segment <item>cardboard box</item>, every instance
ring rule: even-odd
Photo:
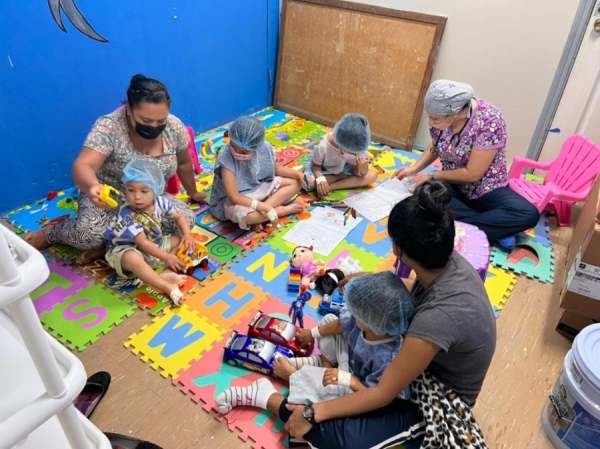
[[[571,241],[569,245],[566,262],[567,270],[572,265],[578,250],[583,244],[594,224],[596,217],[599,216],[600,210],[600,174],[596,179],[589,196],[583,206],[573,229]]]
[[[556,331],[567,338],[573,340],[580,331],[587,326],[599,322],[591,318],[582,316],[570,311],[565,310],[563,313],[559,322],[556,327]]]
[[[575,247],[571,248],[575,253],[573,259],[572,265],[567,267],[565,278],[561,295],[560,306],[562,308],[593,319],[600,320],[600,225],[596,224],[594,219],[592,226],[583,243],[575,252]]]

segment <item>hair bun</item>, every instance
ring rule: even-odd
[[[416,193],[419,207],[418,214],[423,218],[428,218],[440,216],[446,210],[448,205],[452,199],[452,194],[449,187],[445,184],[439,181],[432,180],[424,183],[419,187]]]
[[[144,81],[148,79],[145,75],[141,74],[137,74],[133,76],[130,81],[130,86],[135,88],[134,86],[138,85]]]

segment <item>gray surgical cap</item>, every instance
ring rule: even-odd
[[[437,80],[431,84],[425,96],[424,104],[426,113],[431,115],[448,116],[456,114],[462,110],[474,96],[474,90],[469,84],[457,82],[449,80]]]

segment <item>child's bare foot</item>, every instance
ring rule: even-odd
[[[32,246],[38,250],[42,250],[48,247],[49,244],[46,238],[45,232],[48,228],[44,228],[37,231],[24,234],[23,239]]]
[[[259,233],[263,231],[263,225],[260,223],[259,223],[251,226],[251,230],[256,233]]]
[[[282,357],[278,357],[273,364],[273,370],[275,375],[285,381],[289,380],[290,376],[298,370],[290,364],[286,358]]]
[[[305,208],[300,204],[296,202],[283,206],[280,206],[276,208],[275,209],[279,217],[296,214],[302,212]]]
[[[171,289],[166,292],[169,293],[174,289],[179,287],[183,287],[183,286],[187,280],[187,276],[178,274],[170,270],[164,270],[159,276],[163,279],[170,284],[173,284]]]

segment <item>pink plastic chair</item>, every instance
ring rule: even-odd
[[[573,135],[566,140],[557,159],[549,162],[538,162],[519,156],[515,157],[508,175],[510,188],[524,197],[537,207],[539,211],[550,210],[555,211],[557,220],[559,226],[569,226],[572,207],[574,203],[586,201],[594,181],[600,170],[600,147],[582,135]],[[524,168],[532,168],[548,171],[543,183],[525,180],[521,175]]]
[[[196,147],[194,136],[193,128],[189,125],[187,128],[190,139],[190,143],[188,149],[196,174],[202,173],[202,168],[200,164]],[[176,173],[168,180],[165,188],[166,192],[172,195],[176,195],[180,192],[181,184],[177,173]]]

